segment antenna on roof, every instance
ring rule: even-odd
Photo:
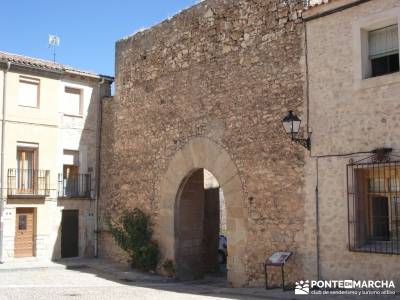
[[[57,36],[49,34],[49,38],[48,43],[49,48],[53,47],[53,62],[57,61],[56,60],[56,46],[58,47],[60,43],[60,38]]]

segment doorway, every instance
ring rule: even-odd
[[[61,258],[77,257],[79,254],[79,210],[62,210],[61,234]]]
[[[68,196],[72,196],[79,195],[79,166],[73,165],[64,165],[63,168],[63,195]]]
[[[217,276],[221,278],[226,278],[226,270],[227,242],[224,230],[222,228],[226,225],[226,220],[221,220],[221,216],[226,216],[224,205],[221,205],[221,199],[220,195],[223,195],[217,180],[211,173],[204,169],[197,169],[190,174],[182,183],[181,187],[176,203],[176,224],[175,228],[176,248],[176,257],[177,277],[182,280],[190,280],[202,278],[206,275]]]
[[[17,151],[17,170],[16,168],[17,174],[17,189],[18,193],[23,193],[30,194],[34,192],[35,186],[35,178],[36,158],[35,160],[36,154],[36,149],[24,148],[18,148]]]
[[[15,233],[14,254],[15,257],[30,257],[34,256],[34,222],[34,208],[16,208],[16,229]]]
[[[186,183],[194,172],[200,169],[206,169],[214,175],[222,189],[226,208],[226,232],[228,257],[227,258],[227,282],[234,287],[248,286],[249,275],[247,271],[247,262],[248,212],[245,206],[245,196],[243,190],[243,184],[235,164],[227,151],[217,143],[207,137],[196,137],[191,139],[170,159],[167,170],[160,179],[159,188],[156,195],[160,200],[160,208],[155,228],[160,245],[162,258],[172,260],[174,263],[176,274],[180,273],[177,267],[180,254],[178,250],[180,246],[179,238],[180,206],[180,197]]]

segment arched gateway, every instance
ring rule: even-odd
[[[193,274],[200,274],[195,264],[190,261],[182,262],[182,253],[179,247],[181,243],[183,238],[178,229],[178,224],[183,225],[178,219],[180,215],[180,198],[183,190],[190,177],[201,169],[207,169],[215,176],[223,190],[226,204],[227,222],[228,258],[227,264],[228,274],[228,281],[234,286],[243,286],[248,282],[245,269],[247,225],[247,213],[241,181],[236,167],[226,150],[215,142],[207,138],[199,137],[191,140],[175,154],[170,162],[167,170],[161,178],[160,185],[160,207],[159,216],[156,225],[156,231],[160,245],[163,259],[172,259],[176,266],[178,278],[186,276],[182,266],[190,267]]]

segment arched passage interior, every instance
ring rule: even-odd
[[[226,276],[227,241],[226,236],[226,209],[223,195],[223,191],[215,177],[208,171],[204,169],[195,169],[183,180],[177,196],[175,210],[175,256],[176,272],[179,279],[194,279],[203,277],[204,274],[212,274],[221,278]]]

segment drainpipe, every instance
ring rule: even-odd
[[[320,237],[319,204],[319,165],[318,156],[316,159],[316,175],[315,198],[316,220],[315,224],[316,228],[316,268],[317,280],[320,280]],[[307,23],[303,21],[304,37],[305,66],[306,78],[306,105],[307,123],[306,125],[308,133],[311,132],[310,121],[310,105],[309,82],[309,71],[308,48],[308,44]],[[311,161],[313,157],[310,150],[309,157]]]
[[[317,280],[320,280],[321,276],[320,271],[320,224],[319,203],[319,160],[320,159],[316,158],[316,182],[315,193],[316,223],[316,256]]]
[[[98,98],[97,121],[97,128],[96,133],[97,137],[96,139],[97,143],[96,150],[96,189],[95,194],[96,192],[95,201],[95,218],[94,241],[94,255],[97,259],[98,255],[98,219],[99,203],[98,205],[100,190],[100,170],[101,170],[100,166],[101,160],[100,162],[101,139],[102,114],[102,105],[101,101],[102,97],[101,88],[105,81],[103,77],[98,86],[98,94],[99,100]]]
[[[4,165],[4,159],[5,137],[6,113],[6,96],[7,78],[7,74],[11,67],[11,63],[7,61],[7,66],[3,73],[3,84],[2,119],[2,123],[1,146],[1,164],[0,169],[1,167],[0,176],[0,194],[1,192],[0,199],[0,263],[3,263],[3,242],[4,222],[3,218],[4,204]]]

